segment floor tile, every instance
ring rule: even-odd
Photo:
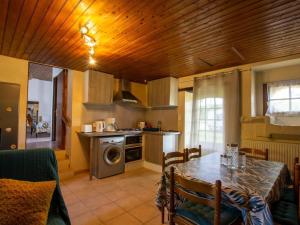
[[[103,223],[93,214],[89,212],[88,212],[86,213],[85,213],[81,215],[74,218],[72,218],[71,223],[73,225],[103,225]]]
[[[93,211],[93,214],[99,219],[104,222],[108,222],[107,221],[112,219],[125,213],[125,210],[120,207],[115,203],[110,203],[108,204],[103,206]]]
[[[159,215],[159,213],[160,213],[158,209],[148,204],[143,204],[129,211],[129,213],[135,217],[139,220],[144,223],[149,221],[154,218],[154,217]]]
[[[103,194],[106,196],[106,197],[113,201],[116,201],[120,199],[125,198],[131,195],[127,192],[123,190],[119,189],[116,189],[118,190],[114,190]]]
[[[100,207],[107,204],[111,203],[112,201],[102,194],[100,194],[96,193],[98,194],[94,197],[86,199],[81,200],[82,203],[87,207],[92,210]]]
[[[144,204],[142,203],[144,202],[139,199],[135,197],[131,196],[125,198],[123,198],[116,201],[117,206],[118,205],[125,210],[128,211],[142,204]]]
[[[127,213],[123,214],[122,215],[115,218],[106,222],[105,224],[110,225],[142,225],[142,222],[141,222],[131,215]]]
[[[90,210],[84,205],[82,204],[84,203],[79,202],[74,204],[73,204],[67,207],[68,211],[69,214],[71,218],[75,217],[88,212]]]

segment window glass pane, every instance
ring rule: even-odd
[[[209,131],[213,131],[214,129],[214,121],[212,120],[207,120],[206,123],[206,130]]]
[[[220,109],[216,109],[216,119],[220,120],[223,119],[223,109],[222,108]]]
[[[205,140],[205,131],[200,131],[199,134],[199,138],[203,143]]]
[[[289,112],[290,108],[289,110],[289,100],[272,100],[268,102],[270,103],[269,104],[270,110],[272,113]]]
[[[202,109],[201,107],[200,112],[200,119],[203,120],[204,120],[206,116],[205,109],[206,108]]]
[[[223,133],[218,133],[220,132],[216,133],[216,143],[223,143]]]
[[[215,110],[213,109],[207,109],[206,112],[206,119],[211,119],[209,120],[214,119],[215,115],[213,114],[215,114]]]
[[[206,132],[206,142],[214,143],[214,132]]]
[[[216,131],[222,132],[223,130],[223,121],[220,121],[216,120]]]
[[[277,87],[272,86],[270,87],[269,88],[269,97],[271,100],[274,99],[278,99],[289,98],[289,86],[275,86]]]
[[[205,120],[200,120],[199,124],[200,126],[199,125],[200,130],[205,130]]]
[[[216,107],[220,108],[223,107],[223,98],[215,98],[215,101]]]
[[[206,103],[206,99],[201,99],[200,102],[200,106],[201,108],[205,108]]]
[[[292,85],[291,88],[291,94],[292,96],[290,97],[295,98],[300,98],[300,84],[296,85]]]
[[[215,103],[214,98],[206,98],[206,107],[209,108],[214,108],[215,107]]]
[[[300,99],[293,99],[295,100],[291,100],[291,111],[294,112],[300,112]]]

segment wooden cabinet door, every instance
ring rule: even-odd
[[[161,79],[155,80],[148,82],[148,100],[149,106],[154,107],[162,107],[177,106],[178,85],[178,82],[176,78],[170,77],[169,77]]]
[[[162,135],[149,134],[145,134],[145,145],[144,143],[145,149],[145,160],[151,163],[162,165],[162,154],[163,140]]]
[[[114,80],[113,75],[103,73],[95,71],[86,71],[85,74],[85,95],[84,102],[89,104],[108,105],[112,104],[113,102],[113,98]]]

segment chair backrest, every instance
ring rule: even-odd
[[[296,166],[299,162],[299,157],[295,157],[294,159],[293,170],[293,175],[292,179],[293,177],[293,183],[295,188],[295,183],[296,177],[295,176]]]
[[[187,161],[191,159],[197,158],[201,157],[202,153],[201,149],[201,145],[199,145],[199,148],[187,148],[185,149],[186,157]]]
[[[181,163],[186,162],[186,154],[181,152],[177,152],[178,151],[174,152],[170,152],[166,154],[163,151],[162,156],[162,172],[164,172],[166,167],[177,163]]]
[[[300,204],[299,193],[300,177],[300,164],[298,163],[294,165],[294,184],[295,196],[298,203],[298,207],[299,205]],[[300,217],[300,207],[299,207],[298,208],[298,217]]]
[[[268,160],[269,156],[268,157],[269,153],[268,155],[268,149],[261,150],[261,149],[244,148],[240,148],[239,151],[240,152],[241,152],[245,153],[247,157],[257,159]]]
[[[170,182],[171,180],[170,189],[170,216],[171,214],[170,221],[173,225],[175,221],[176,224],[181,224],[180,221],[182,221],[185,225],[184,221],[185,219],[181,217],[177,217],[175,211],[175,203],[174,201],[175,193],[192,202],[196,204],[200,204],[208,206],[214,208],[214,225],[220,225],[220,216],[221,194],[221,181],[217,180],[214,185],[209,184],[186,179],[178,174],[174,173],[174,167],[171,167],[170,172]],[[194,195],[184,190],[188,190],[194,192],[202,193],[209,196],[209,198],[202,197],[198,195]]]

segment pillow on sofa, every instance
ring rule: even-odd
[[[17,224],[28,225],[45,225],[47,222],[48,213],[54,190],[56,186],[56,181],[32,182],[16,180],[8,179],[0,179],[0,225],[13,225]]]

